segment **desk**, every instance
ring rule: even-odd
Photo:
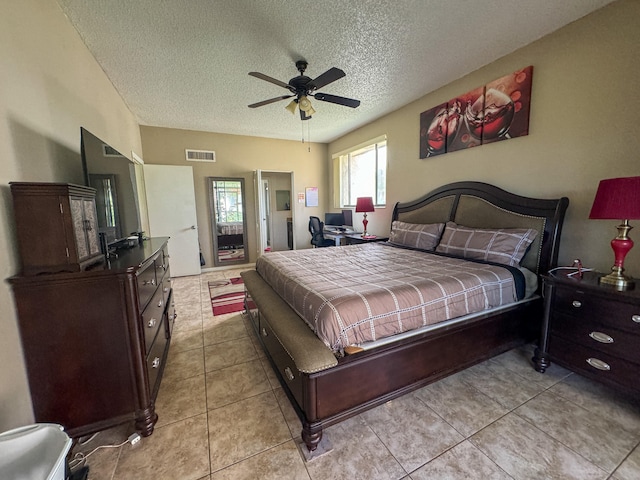
[[[328,229],[324,229],[323,234],[326,239],[334,240],[336,246],[339,246],[348,244],[347,240],[347,236],[352,235],[356,236],[363,234],[353,231],[349,231],[339,232],[335,230]]]

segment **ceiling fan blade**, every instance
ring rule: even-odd
[[[252,104],[248,105],[249,108],[254,108],[262,106],[293,97],[295,95],[283,95],[285,96],[281,96],[266,100]]]
[[[269,82],[287,89],[291,90],[291,88],[288,84],[266,75],[259,72],[249,72],[249,75]]]
[[[360,104],[359,100],[352,99],[318,92],[313,95],[315,99],[354,108],[358,107]]]
[[[328,70],[308,83],[309,89],[318,89],[331,83],[345,76],[345,72],[335,67]]]

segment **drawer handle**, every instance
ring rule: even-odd
[[[158,368],[160,364],[160,359],[159,357],[155,357],[152,363],[152,368]]]
[[[596,331],[592,331],[589,335],[591,338],[601,343],[609,344],[614,343],[614,339],[610,336],[602,332]]]
[[[295,377],[292,372],[290,368],[291,367],[286,367],[284,370],[286,376],[289,381],[293,381]]]
[[[163,301],[161,300],[159,301],[157,306],[160,307],[164,306],[163,305]]]
[[[148,328],[152,328],[156,326],[157,320],[154,318],[153,318],[149,320],[148,324]]]
[[[145,280],[143,281],[143,285],[155,285],[156,283],[155,279],[153,279],[149,281]]]
[[[632,320],[636,323],[640,323],[640,315],[633,315],[632,318]]]
[[[606,371],[610,371],[611,369],[610,365],[603,361],[596,358],[589,358],[586,360],[589,365],[599,370]]]
[[[268,335],[268,333],[264,327],[262,329],[262,335],[265,337],[269,336]]]
[[[173,315],[169,315],[169,320],[173,321],[176,317],[178,315],[174,314],[171,314]]]
[[[169,291],[169,287],[165,287],[163,290],[164,293],[167,293]]]
[[[572,306],[575,308],[579,308],[583,305],[582,304],[580,301],[576,300],[575,300],[572,302]]]

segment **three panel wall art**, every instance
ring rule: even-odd
[[[529,66],[498,79],[421,113],[420,118],[420,159],[512,138],[528,135],[533,66]]]

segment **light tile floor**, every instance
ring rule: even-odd
[[[155,407],[160,418],[153,434],[134,446],[100,449],[88,458],[91,480],[134,480],[311,479],[504,479],[593,479],[636,480],[640,478],[640,401],[627,398],[553,364],[545,374],[536,373],[529,362],[533,347],[513,350],[324,430],[334,449],[306,463],[298,449],[301,425],[260,348],[248,322],[240,313],[212,317],[207,281],[239,276],[241,269],[176,278],[173,285],[178,314],[164,377]],[[126,425],[100,433],[88,443],[73,450],[90,451],[98,445],[119,444],[133,432],[132,426]]]

